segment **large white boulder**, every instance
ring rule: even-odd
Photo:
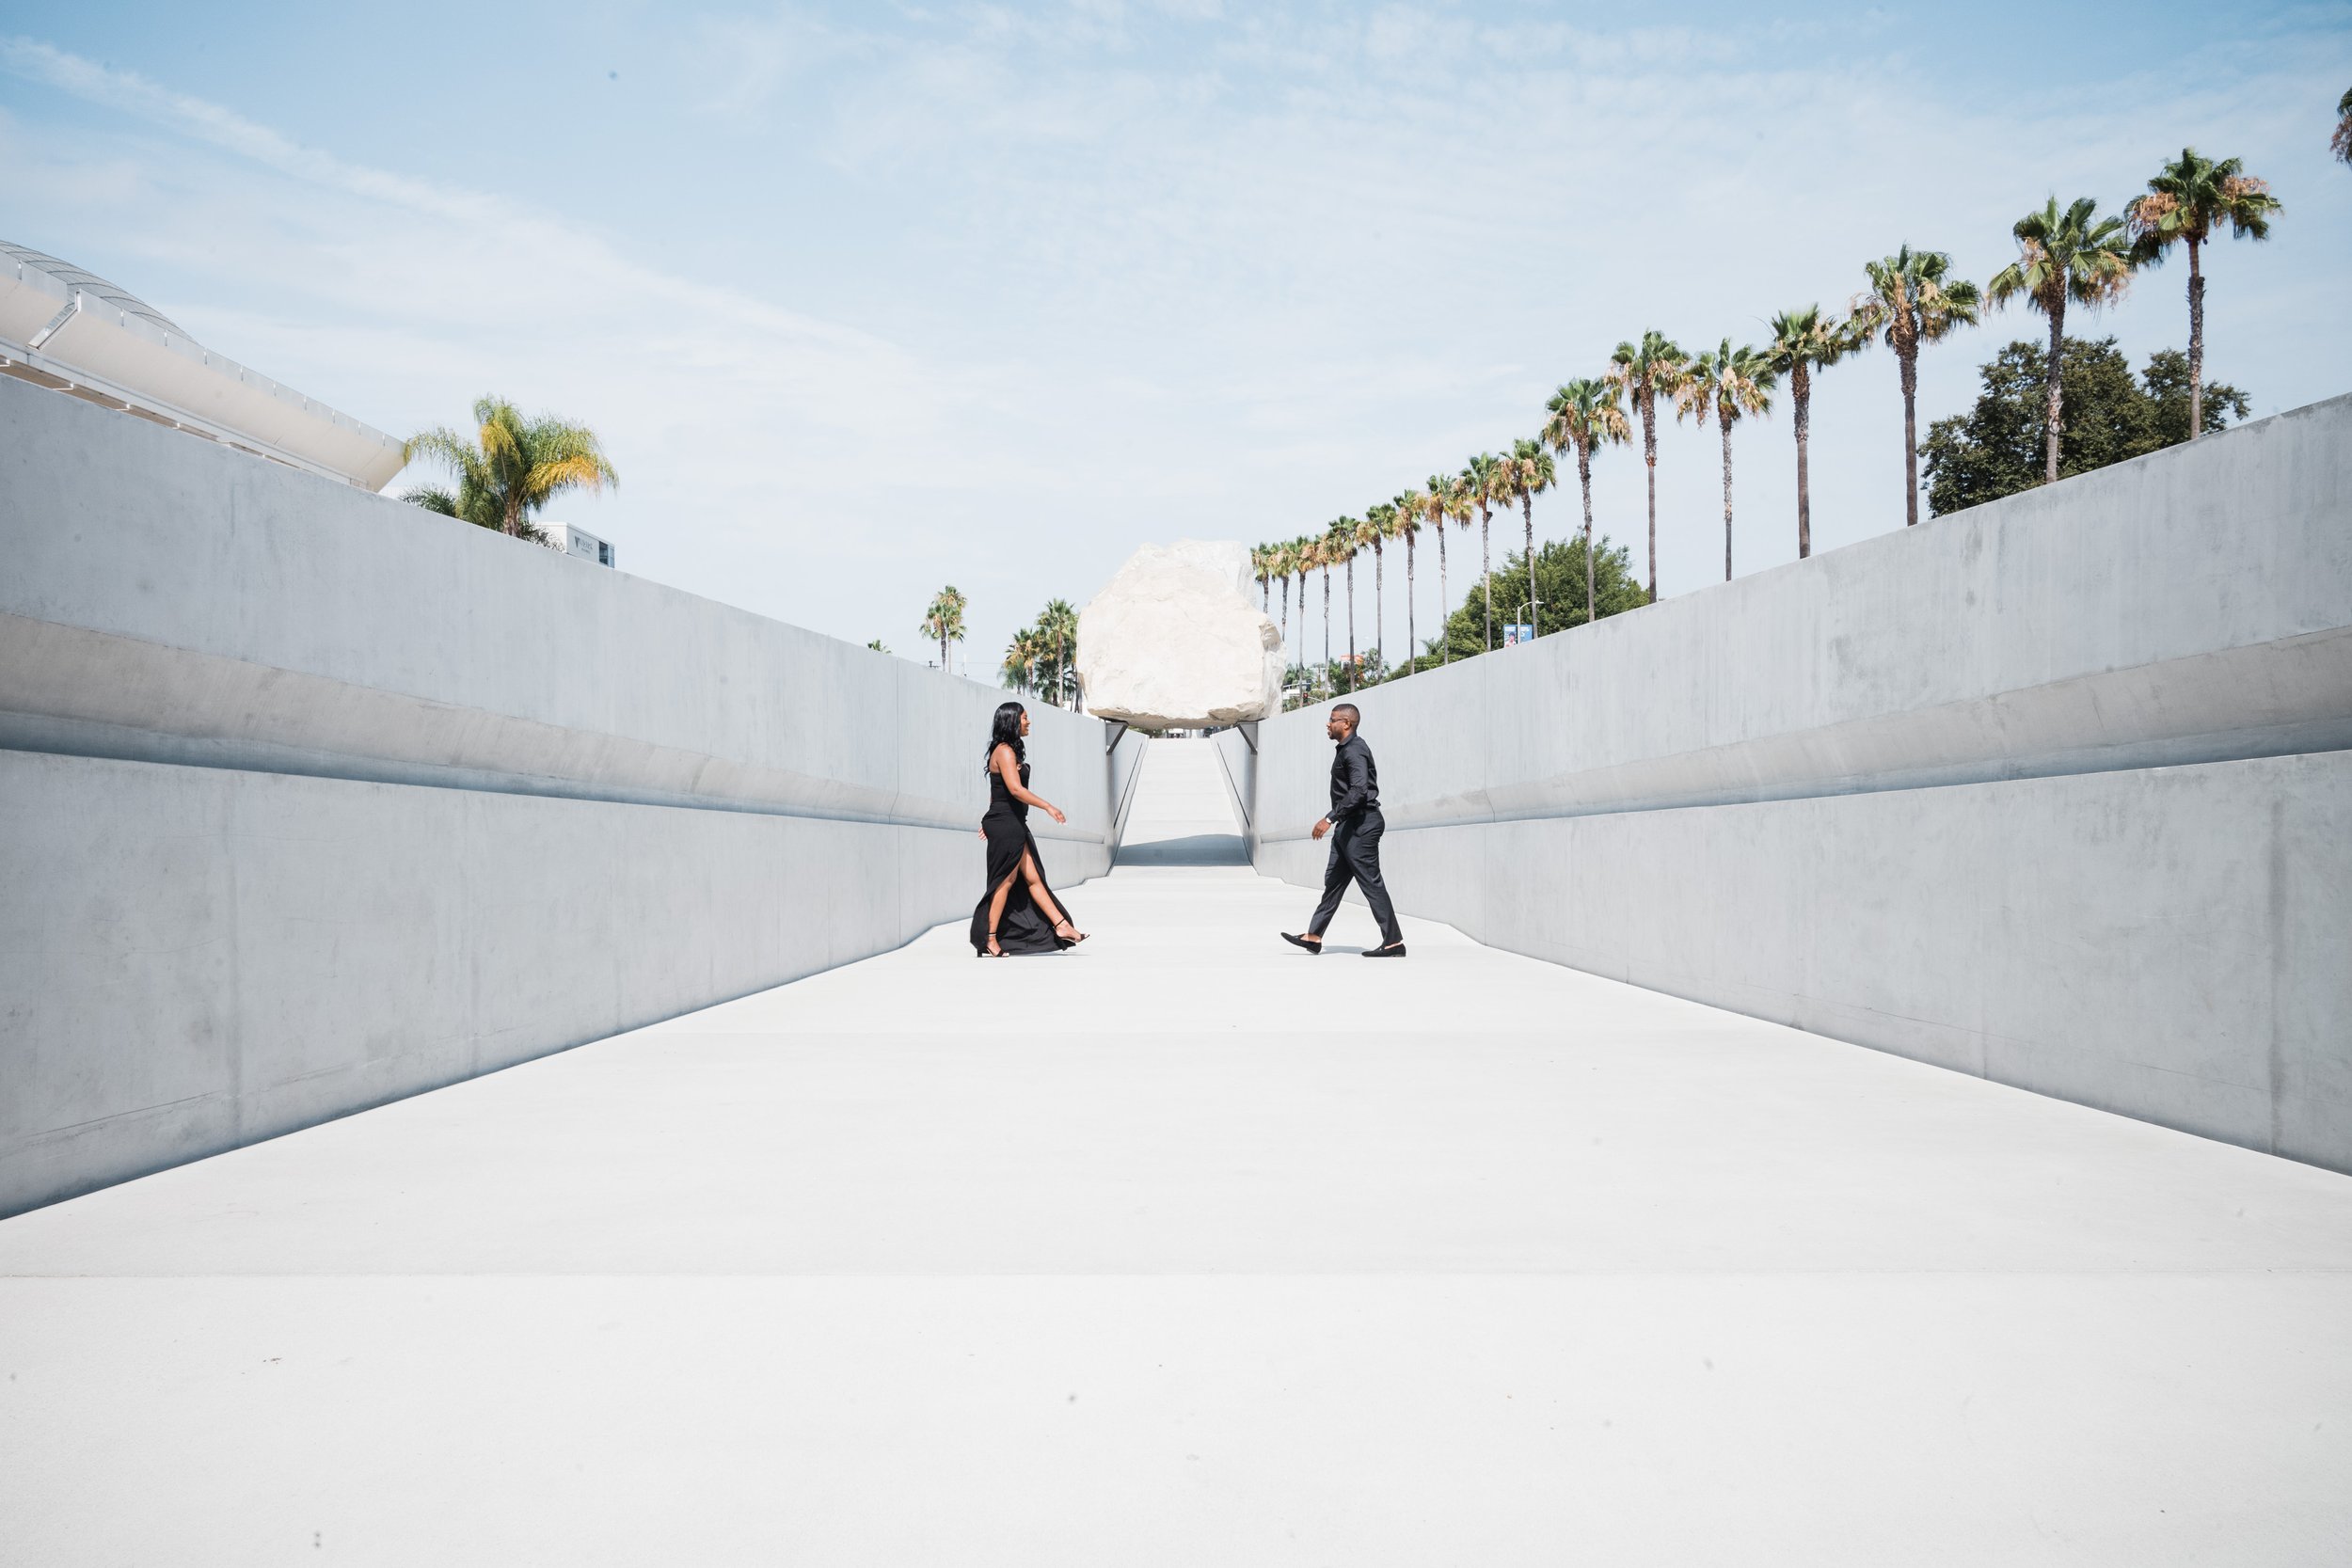
[[[1279,712],[1283,662],[1279,630],[1259,608],[1248,548],[1240,543],[1181,541],[1170,546],[1145,545],[1132,555],[1106,587],[1079,612],[1077,670],[1088,711],[1150,730],[1200,727],[1261,720]]]

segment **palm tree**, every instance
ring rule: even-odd
[[[2027,214],[2012,227],[2020,250],[2019,260],[1994,276],[1986,293],[1995,307],[2021,296],[2050,320],[2050,343],[2045,376],[2045,483],[2058,479],[2062,420],[2060,369],[2065,312],[2070,301],[2093,309],[2122,295],[2133,267],[2122,218],[2097,216],[2095,200],[2082,197],[2062,212],[2053,195],[2042,211]]]
[[[962,641],[965,635],[963,617],[968,602],[959,590],[950,585],[942,589],[931,601],[918,628],[925,636],[939,643],[941,669],[949,671],[948,651],[950,642]]]
[[[1639,342],[1622,341],[1613,353],[1608,375],[1626,390],[1635,414],[1642,422],[1648,500],[1648,600],[1654,604],[1658,598],[1655,477],[1656,456],[1655,427],[1657,396],[1663,394],[1671,397],[1686,371],[1687,357],[1672,341],[1654,330],[1645,332]]]
[[[1456,482],[1468,502],[1477,505],[1482,541],[1482,578],[1485,583],[1485,651],[1491,651],[1494,645],[1492,625],[1490,533],[1489,523],[1491,507],[1498,502],[1509,504],[1504,489],[1503,460],[1493,453],[1481,453],[1471,457]]]
[[[1384,551],[1386,543],[1396,535],[1397,506],[1393,502],[1376,504],[1367,509],[1364,524],[1358,531],[1359,541],[1372,549],[1375,559],[1375,648],[1379,667],[1385,672]]]
[[[2166,166],[2149,182],[2149,192],[2126,205],[2126,220],[2134,237],[2134,265],[2159,264],[2172,245],[2185,244],[2188,259],[2190,440],[2202,435],[2204,278],[2201,267],[2201,247],[2226,223],[2234,238],[2267,239],[2269,219],[2284,211],[2263,180],[2246,175],[2240,159],[2209,160],[2184,147],[2180,160]]]
[[[2341,161],[2352,166],[2352,89],[2347,89],[2338,103],[2339,122],[2330,139],[2331,151]]]
[[[1324,641],[1323,665],[1327,673],[1330,665],[1330,568],[1336,562],[1328,532],[1313,539],[1311,546],[1314,567],[1322,573],[1322,588]]]
[[[404,447],[404,462],[428,458],[449,465],[460,482],[455,494],[431,485],[408,492],[404,499],[518,537],[535,531],[530,519],[555,496],[577,488],[594,492],[617,484],[617,475],[591,430],[548,416],[526,420],[510,401],[485,395],[472,405],[479,433],[471,441],[444,426],[414,436]]]
[[[1071,654],[1077,638],[1077,612],[1068,601],[1057,597],[1050,600],[1039,618],[1038,628],[1041,640],[1053,648],[1056,689],[1049,694],[1057,706],[1067,705],[1082,711],[1082,703],[1078,695]],[[1065,694],[1070,699],[1066,705],[1063,700]]]
[[[1265,546],[1267,569],[1281,581],[1280,636],[1286,649],[1288,644],[1288,615],[1290,600],[1291,570],[1291,545],[1282,542]]]
[[[1292,568],[1298,580],[1298,605],[1301,620],[1301,628],[1299,643],[1300,664],[1304,663],[1308,577],[1312,568],[1312,541],[1303,534],[1292,540],[1291,548]]]
[[[1356,684],[1356,638],[1353,612],[1353,566],[1361,547],[1359,536],[1360,521],[1351,516],[1343,516],[1333,521],[1327,535],[1332,550],[1343,568],[1347,635],[1347,689],[1352,694]]]
[[[1408,490],[1396,499],[1396,536],[1402,539],[1406,546],[1407,579],[1406,604],[1408,624],[1406,673],[1411,673],[1419,649],[1415,618],[1416,579],[1415,574],[1417,536],[1422,526],[1427,503],[1425,491]]]
[[[1595,451],[1610,444],[1623,444],[1630,438],[1629,422],[1618,403],[1619,386],[1605,378],[1578,378],[1559,388],[1548,404],[1551,417],[1544,428],[1544,438],[1558,451],[1575,451],[1581,492],[1587,581],[1587,625],[1595,619],[1596,584],[1594,565],[1591,461]]]
[[[1450,663],[1450,642],[1443,631],[1451,603],[1448,569],[1446,525],[1450,519],[1467,525],[1468,502],[1458,480],[1434,474],[1427,479],[1422,492],[1424,514],[1435,529],[1440,552],[1440,667]]]
[[[1517,498],[1522,509],[1525,527],[1525,560],[1528,563],[1531,621],[1540,623],[1534,612],[1535,555],[1532,515],[1532,499],[1550,488],[1557,479],[1553,460],[1539,439],[1515,439],[1511,455],[1504,460],[1508,493]]]
[[[1038,649],[1034,633],[1025,628],[1015,632],[1008,645],[1001,668],[1003,684],[1027,693],[1034,689],[1034,672]]]
[[[1250,567],[1252,574],[1262,588],[1262,611],[1271,614],[1270,584],[1271,578],[1267,558],[1268,546],[1262,544],[1250,549]]]
[[[1764,350],[1771,371],[1789,377],[1797,462],[1798,553],[1801,560],[1810,555],[1808,446],[1811,377],[1813,370],[1832,366],[1856,347],[1856,338],[1850,325],[1823,315],[1818,304],[1775,314],[1770,325],[1773,337]]]
[[[1951,261],[1947,252],[1913,251],[1905,242],[1894,255],[1865,264],[1871,288],[1854,300],[1851,314],[1858,346],[1866,345],[1871,333],[1878,330],[1898,357],[1905,420],[1906,527],[1918,521],[1919,493],[1915,409],[1917,356],[1923,344],[1940,340],[1961,325],[1977,324],[1981,297],[1975,284],[1947,276]]]
[[[1740,417],[1767,413],[1774,376],[1764,352],[1747,345],[1735,349],[1726,337],[1717,351],[1701,353],[1692,364],[1690,373],[1677,392],[1677,418],[1692,413],[1701,428],[1712,418],[1721,428],[1725,539],[1725,581],[1733,577],[1732,525],[1732,426]]]

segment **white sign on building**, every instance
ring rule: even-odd
[[[612,544],[574,525],[557,522],[544,522],[539,525],[547,536],[551,546],[567,555],[609,567],[616,566],[616,551]]]

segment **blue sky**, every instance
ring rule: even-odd
[[[1773,309],[1851,295],[1865,261],[1905,243],[1946,249],[1979,282],[2011,255],[2008,225],[2053,192],[2118,205],[2183,144],[2242,156],[2288,203],[2270,244],[2224,245],[2210,263],[2208,373],[2249,388],[2259,415],[2352,389],[2352,171],[2327,157],[2336,99],[2352,81],[2352,6],[2096,7],[1862,8],[1216,5],[852,7],[405,6],[396,16],[311,5],[14,6],[0,29],[0,235],[65,256],[147,297],[209,344],[395,434],[453,421],[485,389],[594,424],[625,477],[619,493],[554,511],[619,541],[628,569],[791,621],[920,656],[914,622],[942,581],[971,595],[976,673],[1049,595],[1083,602],[1141,540],[1289,537],[1534,431],[1548,392],[1651,325],[1692,347],[1758,335]],[[1817,548],[1900,526],[1900,411],[1894,362],[1882,349],[1823,376],[1813,413]],[[1661,435],[1661,586],[1687,593],[1720,576],[1720,480],[1711,433]],[[1793,559],[1793,460],[1785,409],[1737,435],[1740,572]],[[1979,362],[2040,322],[2012,310],[1922,361],[1922,421],[1965,405]],[[2096,323],[2136,356],[2186,338],[2177,262]],[[1613,453],[1596,470],[1599,527],[1642,550],[1639,460]],[[1573,491],[1536,502],[1539,535],[1570,531]],[[1436,615],[1434,552],[1424,552],[1421,626]],[[1457,600],[1476,538],[1453,546]]]

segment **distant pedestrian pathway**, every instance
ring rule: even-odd
[[[1064,955],[975,963],[961,918],[900,951],[613,1039],[0,1223],[0,1556],[29,1563],[2329,1563],[2352,1529],[2352,1180],[1503,954],[1408,917],[1409,963],[1331,964],[1281,944],[1315,898],[1248,869],[1207,745],[1153,743],[1118,870],[1076,891],[1094,940]],[[1335,953],[1374,940],[1353,904],[1331,931]]]

